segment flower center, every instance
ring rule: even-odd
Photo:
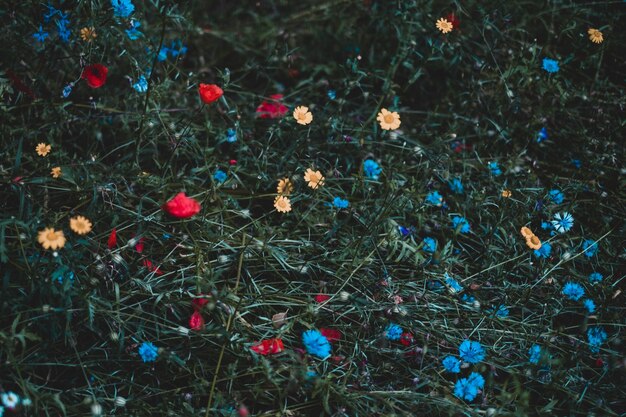
[[[530,239],[530,240],[533,245],[537,245],[541,243],[540,242],[539,240],[536,236],[532,236]]]
[[[384,119],[385,123],[386,123],[390,124],[394,122],[394,118],[392,114],[389,114],[385,115],[383,119]]]
[[[52,231],[48,233],[46,237],[47,237],[48,240],[55,240],[57,239],[57,235],[56,232]]]

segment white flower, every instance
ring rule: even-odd
[[[19,403],[20,399],[18,395],[10,391],[6,393],[3,393],[0,397],[3,404],[3,405],[9,409],[14,409]]]

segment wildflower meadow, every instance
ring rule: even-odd
[[[617,417],[626,415],[626,315],[624,285],[626,274],[625,86],[626,2],[557,0],[482,1],[388,0],[2,0],[0,10],[0,416],[257,416],[274,417],[511,416]]]

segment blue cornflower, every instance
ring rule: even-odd
[[[542,220],[541,225],[542,229],[547,230],[554,230],[554,228],[551,222],[543,221]]]
[[[225,182],[227,178],[227,174],[223,171],[218,169],[215,173],[213,177],[219,184],[220,182],[220,184]]]
[[[492,175],[497,176],[501,175],[502,173],[502,172],[497,162],[490,162],[488,163],[488,167],[490,170]]]
[[[549,191],[549,196],[550,198],[555,204],[559,204],[563,203],[564,199],[564,195],[560,190],[554,189]]]
[[[472,304],[476,301],[475,297],[467,294],[462,294],[461,299],[464,302],[468,304]]]
[[[547,258],[550,256],[551,252],[551,244],[547,242],[543,242],[541,247],[538,249],[533,251],[534,255],[539,258]]]
[[[453,278],[446,273],[445,274],[445,282],[453,291],[454,292],[459,292],[463,290],[463,287]]]
[[[425,202],[432,205],[438,206],[442,206],[443,202],[443,198],[439,193],[438,191],[435,191],[428,194],[427,195],[425,199]]]
[[[470,225],[467,220],[463,217],[459,216],[454,216],[452,219],[452,228],[456,230],[458,230],[462,233],[469,233],[470,231]]]
[[[137,82],[132,85],[133,89],[140,93],[145,93],[148,89],[148,84],[147,80],[144,75],[142,75],[138,78]]]
[[[603,280],[603,276],[601,273],[597,272],[594,272],[589,275],[588,279],[590,283],[600,282]]]
[[[135,40],[139,39],[143,34],[142,32],[137,29],[142,25],[139,21],[132,19],[130,23],[130,28],[126,30],[125,31],[129,39],[134,41]]]
[[[504,305],[499,305],[498,307],[494,309],[496,317],[503,318],[505,318],[509,316],[509,309]]]
[[[48,11],[44,13],[43,18],[44,16],[44,22],[47,23],[49,22],[52,17],[59,13],[60,13],[60,11],[56,9],[56,8],[49,4],[44,7],[47,7]]]
[[[327,93],[328,98],[331,100],[335,100],[336,98],[336,91],[331,89],[329,89]]]
[[[343,199],[339,197],[335,197],[333,200],[333,203],[332,203],[334,207],[340,209],[344,209],[348,207],[349,205],[349,201],[345,199]]]
[[[65,98],[69,97],[69,96],[71,93],[74,85],[73,83],[69,83],[63,88],[62,93],[62,97]]]
[[[434,253],[436,251],[437,245],[437,241],[434,239],[430,237],[425,237],[422,242],[423,244],[422,249],[426,252],[430,253]]]
[[[69,40],[70,32],[67,26],[69,23],[68,14],[65,14],[59,11],[58,13],[59,17],[56,22],[57,30],[60,39],[66,44]]]
[[[398,230],[402,237],[406,237],[412,234],[415,230],[412,226],[407,228],[403,226],[398,225]]]
[[[483,377],[479,373],[472,372],[468,378],[462,378],[458,380],[455,384],[454,395],[462,399],[469,401],[473,401],[478,394],[478,391],[483,388],[485,382]]]
[[[480,343],[474,341],[466,340],[461,343],[459,347],[459,354],[462,359],[467,362],[473,364],[478,363],[485,358],[485,353]]]
[[[365,176],[376,180],[378,179],[380,174],[382,171],[382,169],[377,162],[371,159],[367,159],[369,160],[364,161],[363,168]]]
[[[125,18],[129,16],[134,12],[135,8],[131,0],[110,0],[113,8],[113,12],[115,17]]]
[[[158,53],[157,60],[160,62],[166,61],[168,52],[168,47],[164,46],[162,46],[159,51]]]
[[[597,242],[594,241],[589,239],[586,239],[583,243],[583,251],[585,252],[585,256],[589,257],[590,258],[594,256],[597,252],[598,250],[598,246]]]
[[[403,332],[403,329],[398,325],[394,323],[391,323],[386,326],[384,333],[384,336],[389,340],[395,341],[400,339]]]
[[[528,353],[530,357],[529,358],[529,362],[533,364],[537,364],[539,362],[541,355],[541,348],[539,345],[535,344],[529,349]]]
[[[227,142],[232,143],[237,141],[237,137],[236,130],[232,128],[229,128],[227,131]]]
[[[571,214],[567,212],[561,213],[556,213],[553,220],[551,222],[557,232],[562,233],[569,231],[573,226],[574,222],[574,218]]]
[[[583,302],[584,307],[587,308],[588,312],[591,313],[595,312],[595,308],[596,308],[594,301],[590,299],[584,299]]]
[[[179,40],[176,40],[172,41],[169,48],[168,47],[168,51],[172,58],[176,58],[178,55],[182,55],[186,54],[188,48],[182,44],[183,43]]]
[[[42,25],[40,25],[39,28],[39,30],[33,34],[33,36],[37,42],[43,43],[48,36],[49,38],[49,33],[43,30]]]
[[[460,365],[461,363],[456,357],[452,356],[447,356],[442,362],[442,364],[444,368],[447,372],[454,373],[459,373],[460,371]]]
[[[331,346],[329,342],[325,336],[321,332],[317,330],[308,330],[303,333],[302,336],[303,343],[308,353],[312,355],[316,356],[322,359],[328,356],[331,352]]]
[[[572,159],[571,162],[574,167],[578,169],[581,168],[582,164],[581,160],[577,159]]]
[[[456,178],[451,181],[448,182],[448,185],[452,192],[456,194],[463,194],[464,190],[463,184],[462,183],[460,179]]]
[[[150,342],[143,342],[139,348],[139,353],[142,358],[143,362],[154,362],[158,356],[158,349],[155,345]]]
[[[590,350],[595,353],[599,352],[599,347],[607,338],[607,334],[603,328],[599,326],[593,326],[588,329],[587,334],[588,341],[590,345]]]
[[[549,73],[555,73],[559,71],[559,65],[558,61],[548,58],[543,58],[542,67],[543,69]]]
[[[546,140],[548,137],[547,129],[544,126],[539,132],[536,139],[537,143],[540,143]]]
[[[577,301],[584,295],[584,288],[580,285],[576,283],[567,282],[563,288],[562,294],[569,298],[570,300]]]

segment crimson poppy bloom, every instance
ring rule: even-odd
[[[87,84],[92,88],[99,88],[105,84],[108,72],[108,68],[101,64],[92,64],[85,67],[81,75],[81,78],[86,80]]]
[[[252,346],[251,349],[255,352],[262,355],[269,355],[279,353],[284,351],[284,346],[283,341],[279,338],[275,338],[271,339],[266,339]]]
[[[341,334],[338,330],[326,328],[320,328],[320,333],[324,336],[325,336],[328,341],[331,342],[337,341],[341,340],[342,335]]]
[[[113,249],[117,244],[117,237],[116,228],[113,228],[113,229],[111,232],[107,242],[107,245],[109,249]]]
[[[322,303],[330,299],[330,296],[325,294],[319,294],[315,296],[315,301],[318,303]]]
[[[288,107],[284,105],[280,102],[283,97],[283,94],[275,94],[270,96],[271,101],[264,101],[257,107],[256,111],[259,118],[267,118],[274,119],[282,117],[288,112]]]
[[[200,210],[200,203],[194,199],[186,196],[184,192],[177,193],[177,195],[162,206],[162,209],[170,215],[177,218],[182,219],[189,218],[197,214]]]
[[[194,330],[198,331],[203,329],[205,324],[205,321],[202,315],[199,311],[195,311],[191,316],[189,320],[189,327],[193,330]]]
[[[223,94],[223,90],[218,86],[214,84],[204,84],[199,84],[198,92],[202,101],[207,104],[213,103],[219,99]]]

